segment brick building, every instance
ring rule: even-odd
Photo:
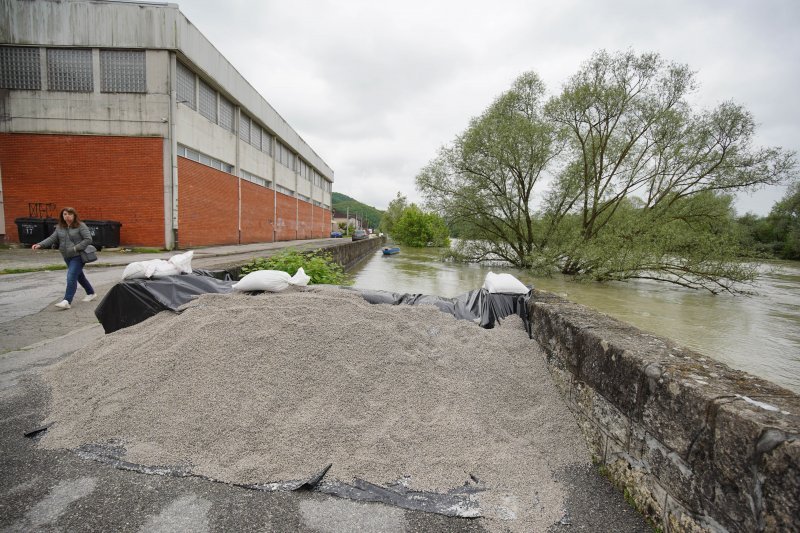
[[[90,0],[31,1],[9,0],[0,3],[0,152],[0,231],[7,242],[19,242],[15,220],[43,206],[75,207],[82,218],[121,221],[121,246],[154,246],[168,248],[326,237],[330,232],[333,171],[191,23],[176,4]]]

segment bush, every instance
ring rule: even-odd
[[[289,249],[280,252],[268,258],[258,258],[243,266],[241,270],[242,275],[259,270],[277,270],[286,272],[292,276],[302,267],[304,271],[311,279],[310,284],[321,284],[344,285],[352,283],[344,272],[342,266],[335,262],[330,253],[303,253]]]

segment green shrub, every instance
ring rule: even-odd
[[[310,284],[321,284],[344,285],[352,283],[344,272],[342,266],[335,262],[330,253],[301,253],[295,250],[287,249],[267,258],[258,258],[243,266],[241,270],[242,275],[259,270],[277,270],[286,272],[293,276],[302,267],[304,271],[311,279]]]

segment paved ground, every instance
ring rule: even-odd
[[[60,311],[52,306],[63,297],[64,270],[0,275],[0,532],[11,531],[370,531],[413,532],[483,531],[481,520],[457,519],[372,503],[361,503],[310,492],[270,493],[248,490],[195,478],[179,478],[139,474],[81,458],[72,452],[40,450],[33,439],[22,436],[42,421],[48,393],[37,380],[38,369],[59,360],[104,334],[92,312],[104,295],[120,278],[123,269],[129,262],[168,257],[172,254],[137,254],[105,250],[86,273],[101,297],[90,303],[78,302],[84,295],[80,288],[72,309]],[[620,494],[592,469],[577,469],[557,474],[570,488],[565,524],[554,524],[550,531],[650,531],[639,515],[630,509]],[[325,240],[215,247],[195,250],[193,267],[212,269],[264,256],[288,245],[303,250],[341,242],[340,238]],[[0,269],[26,269],[62,264],[59,253],[51,250],[0,249]]]

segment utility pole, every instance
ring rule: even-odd
[[[346,222],[345,235],[348,236],[349,236],[349,207],[348,205],[346,212]]]

